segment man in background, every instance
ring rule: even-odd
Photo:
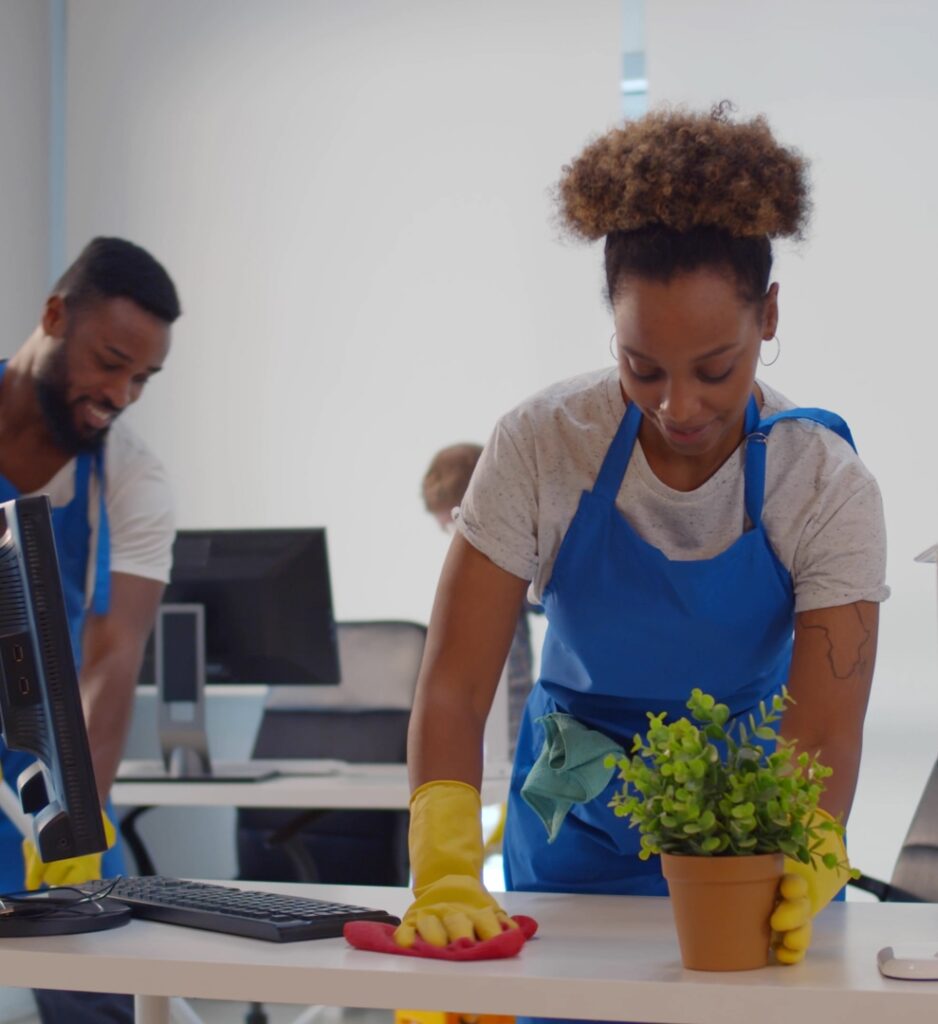
[[[123,752],[143,653],[170,570],[174,525],[170,488],[163,468],[119,415],[141,397],[149,380],[161,370],[170,348],[170,326],[181,313],[175,286],[162,266],[145,250],[120,238],[95,238],[61,277],[46,300],[38,327],[7,362],[0,364],[0,501],[43,492],[48,495],[92,759],[110,840],[113,813],[106,801]],[[0,893],[82,881],[126,872],[119,843],[104,854],[45,864],[8,819],[0,816]],[[35,993],[43,1022],[131,1022],[134,1016],[131,996],[44,991]],[[3,778],[12,783],[33,757],[0,747]]]

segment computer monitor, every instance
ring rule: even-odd
[[[334,685],[341,682],[325,532],[323,528],[281,529],[180,530],[175,543],[172,572],[140,679],[157,684],[159,699],[159,735],[166,774],[173,778],[223,777],[240,781],[266,774],[257,765],[228,765],[224,773],[211,765],[205,728],[204,685],[208,683],[286,685]]]
[[[11,818],[33,841],[43,861],[48,862],[105,851],[107,845],[84,720],[48,500],[46,496],[17,499],[0,504],[0,727],[6,747],[31,754],[38,758],[14,779],[0,781]],[[127,922],[127,913],[114,914],[71,893],[65,897],[67,908],[50,895],[29,905],[4,894],[0,936],[88,931]],[[7,784],[18,788],[21,815]]]
[[[207,683],[286,685],[332,685],[340,682],[340,676],[325,528],[280,529],[234,529],[180,530],[174,544],[172,574],[162,602],[171,605],[200,605],[204,610],[205,679]],[[155,658],[152,652],[140,681],[155,682]]]
[[[44,862],[104,851],[106,842],[83,716],[47,496],[13,500],[0,504],[0,716],[4,741],[10,749],[28,752],[38,759],[16,779],[24,811],[33,815],[34,840]]]

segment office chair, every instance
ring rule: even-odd
[[[339,687],[279,688],[270,692],[252,752],[253,759],[326,758],[352,762],[405,763],[408,720],[426,636],[426,626],[406,621],[366,621],[336,623],[341,681]],[[236,828],[239,878],[257,881],[294,881],[342,884],[407,885],[410,879],[407,846],[408,812],[392,810],[267,810],[239,809]],[[243,1024],[267,1024],[268,1018],[261,1004],[252,1003]],[[312,1019],[314,1010],[299,1019]]]
[[[252,752],[253,759],[326,758],[357,762],[405,763],[407,726],[427,628],[406,621],[337,622],[337,633],[342,681],[338,687],[280,688],[270,694]],[[236,830],[240,879],[258,881],[316,881],[335,884],[407,885],[409,878],[406,811],[389,810],[271,810],[239,809]]]
[[[861,874],[860,878],[851,880],[849,884],[874,895],[881,901],[898,902],[938,902],[938,762],[936,762],[928,779],[904,840],[890,880],[886,882]]]

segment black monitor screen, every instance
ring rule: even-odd
[[[37,759],[9,783],[18,786],[23,810],[32,815],[33,838],[44,862],[104,851],[106,843],[85,726],[53,531],[49,499],[42,496],[15,500],[0,504],[0,722],[7,747],[34,755]]]
[[[337,684],[340,679],[325,530],[321,528],[298,529],[180,530],[175,541],[171,581],[162,600],[167,603],[204,606],[206,681],[215,683],[306,684]],[[141,674],[141,682],[154,682],[152,643]]]

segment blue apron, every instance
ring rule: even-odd
[[[105,500],[104,471],[104,446],[93,453],[80,453],[75,460],[75,493],[68,505],[52,509],[53,528],[76,668],[81,666],[82,634],[85,617],[85,593],[91,532],[88,513],[91,472],[96,473],[99,486],[99,510],[98,541],[95,559],[95,586],[92,601],[94,614],[106,614],[110,605],[110,535]],[[20,831],[0,812],[0,893],[20,890],[25,882]],[[4,783],[16,790],[16,780],[20,772],[35,760],[29,753],[9,750],[0,739],[0,759]],[[101,867],[105,878],[125,872],[122,850],[119,843],[104,855]],[[0,502],[21,497],[19,490],[0,474]],[[109,800],[106,810],[111,820],[116,820]],[[0,380],[7,364],[0,363]]]
[[[563,539],[543,602],[549,622],[542,654],[541,676],[528,699],[518,739],[504,840],[505,873],[508,890],[668,895],[658,859],[638,860],[639,834],[607,806],[621,782],[615,777],[596,799],[572,807],[555,841],[548,845],[545,827],[520,795],[520,789],[543,745],[544,732],[535,719],[551,712],[565,712],[630,749],[633,734],[647,730],[647,711],[667,711],[670,718],[686,715],[686,700],[695,685],[726,703],[734,716],[749,711],[787,682],[793,641],[794,600],[791,576],[774,553],[762,523],[767,439],[774,425],[783,419],[808,419],[829,427],[854,446],[848,428],[840,416],[818,409],[791,409],[760,421],[755,399],[750,399],[745,416],[745,509],[750,527],[728,548],[710,560],[673,561],[641,538],[614,505],[642,422],[641,411],[631,402],[608,450],[593,489],[582,494],[578,509]]]

